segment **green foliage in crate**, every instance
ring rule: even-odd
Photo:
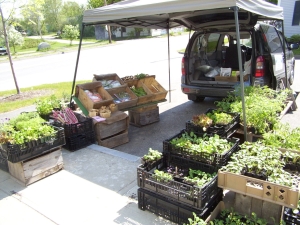
[[[54,128],[45,123],[45,120],[42,119],[37,112],[29,112],[27,113],[23,113],[16,117],[10,120],[0,124],[0,144],[10,143],[11,144],[19,144],[21,145],[27,142],[40,139],[45,137],[50,138],[55,136],[56,132]]]
[[[244,94],[245,106],[246,122],[246,126],[254,128],[256,133],[265,133],[271,130],[272,126],[273,126],[279,122],[278,116],[284,108],[289,95],[291,91],[287,89],[279,91],[273,90],[267,87],[254,86],[245,87]],[[240,114],[242,123],[243,123],[243,108],[240,89],[236,89],[236,90],[221,101],[215,101],[216,106],[224,111],[229,112],[236,112]]]
[[[145,162],[153,162],[158,160],[162,158],[162,153],[157,150],[153,150],[152,148],[149,148],[149,150],[147,154],[142,157],[142,160]]]

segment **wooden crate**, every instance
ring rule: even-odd
[[[122,79],[120,79],[120,78],[116,73],[112,73],[110,74],[102,74],[98,75],[94,74],[93,81],[92,79],[93,82],[98,81],[102,82],[101,83],[105,81],[118,81],[120,84],[120,86],[127,86],[127,83],[126,85]],[[102,85],[105,89],[109,89],[109,88]],[[114,86],[113,88],[115,88]]]
[[[93,82],[82,84],[80,84],[76,85],[75,97],[77,97],[84,107],[88,110],[94,109],[98,109],[102,106],[107,106],[112,103],[113,103],[113,99],[111,95],[102,87],[102,83],[97,81],[98,82]],[[99,93],[103,100],[99,102],[95,102],[92,100],[90,98],[86,93],[85,90],[88,90]]]
[[[118,111],[111,113],[111,117],[105,119],[107,120],[99,122],[94,122],[94,128],[96,136],[98,140],[104,139],[106,138],[122,132],[123,131],[127,130],[129,125],[129,118],[127,114],[123,112],[119,111]]]
[[[137,105],[138,98],[131,90],[128,86],[123,86],[119,87],[111,89],[107,89],[107,91],[112,97],[116,94],[118,94],[122,92],[126,92],[130,97],[130,100],[122,102],[115,102],[115,103],[118,107],[119,110],[126,110],[128,108],[133,107]]]
[[[152,76],[145,79],[143,81],[144,83],[147,87],[153,94],[153,96],[152,101],[159,101],[165,99],[168,92],[156,81],[155,77],[152,77]]]
[[[44,154],[34,158],[24,161],[16,163],[11,163],[13,162],[8,161],[9,173],[15,178],[19,181],[26,186],[39,180],[57,172],[63,168],[63,160],[62,156],[61,147],[60,147],[55,150],[49,153]]]
[[[138,80],[134,85],[128,86],[131,88],[133,86],[135,86],[137,88],[143,88],[144,90],[147,94],[148,95],[138,97],[137,104],[138,105],[144,104],[151,103],[154,96],[153,94],[143,82],[142,78],[141,80]]]
[[[157,105],[153,110],[152,107],[148,107],[151,109],[140,112],[138,112],[133,110],[129,110],[129,120],[131,125],[137,126],[139,127],[147,125],[159,121],[159,108]]]
[[[113,136],[103,139],[98,139],[98,145],[100,145],[109,148],[113,148],[115,147],[126,143],[129,142],[128,134],[128,130],[126,130],[122,132]]]

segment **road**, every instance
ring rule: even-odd
[[[167,38],[153,38],[151,39],[145,39],[126,41],[121,41],[116,44],[90,49],[82,49],[80,54],[77,75],[77,80],[92,80],[94,74],[117,73],[120,77],[142,73],[155,74],[158,80],[162,82],[168,78],[168,57]],[[35,86],[41,84],[62,82],[63,81],[72,81],[74,76],[77,55],[77,51],[72,52],[60,53],[34,58],[13,61],[14,68],[18,84],[20,88]],[[188,35],[182,35],[184,36],[170,37],[170,45],[171,67],[172,78],[175,82],[180,80],[180,62],[182,55],[176,52],[178,50],[184,48],[188,40]],[[10,65],[7,61],[6,63],[0,63],[1,79],[0,90],[13,90],[15,87],[11,71]]]
[[[187,100],[187,96],[181,93],[180,85],[181,67],[181,61],[182,55],[176,51],[185,48],[188,38],[187,34],[186,36],[170,37],[170,64],[171,78],[169,95],[167,96],[168,100],[171,94],[171,101],[159,104],[160,122],[154,123],[140,128],[130,125],[128,130],[129,142],[125,144],[115,147],[114,149],[138,156],[142,156],[147,153],[150,147],[162,151],[163,147],[163,141],[179,133],[185,126],[186,121],[190,120],[193,115],[203,113],[209,108],[215,107],[214,102],[220,99],[210,98],[206,98],[204,102],[197,104]],[[114,45],[92,49],[85,49],[81,51],[78,67],[77,81],[82,80],[92,80],[94,74],[117,73],[120,77],[142,73],[154,74],[159,83],[167,89],[169,89],[168,70],[168,57],[167,38],[155,38],[151,39],[147,39],[118,42]],[[34,86],[47,83],[54,83],[73,80],[76,62],[77,52],[70,52],[63,54],[59,54],[23,60],[15,60],[14,65],[19,85],[21,88]],[[9,90],[14,89],[14,84],[8,63],[0,63],[0,75],[1,81],[0,86],[0,90]],[[294,90],[300,91],[300,60],[296,60],[296,64],[295,73]],[[296,113],[285,116],[283,121],[288,122],[295,127],[299,127],[300,125],[297,119]],[[9,114],[3,114],[4,117],[9,117]]]

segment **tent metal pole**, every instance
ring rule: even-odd
[[[245,109],[244,90],[244,71],[243,71],[241,54],[240,37],[238,17],[238,12],[239,8],[236,6],[232,8],[234,12],[235,22],[236,27],[237,45],[238,56],[238,60],[240,75],[241,96],[242,102],[243,115],[244,133],[244,140],[247,141],[247,129],[246,116]]]
[[[283,61],[284,60],[285,69],[285,73],[286,85],[285,83],[286,87],[288,85],[287,83],[289,82],[287,76],[287,72],[286,57],[286,45],[284,44],[285,40],[284,26],[284,22],[285,21],[281,20],[282,26],[282,32],[283,38],[282,42],[283,40],[282,46],[283,44],[283,54],[284,52],[283,57],[284,57]]]
[[[170,74],[170,47],[169,32],[169,28],[170,30],[169,25],[169,20],[167,23],[167,28],[168,44],[168,64],[169,80],[169,104],[171,101],[171,89]]]
[[[83,34],[85,26],[86,25],[82,24],[82,28],[80,37],[80,41],[79,44],[77,57],[75,69],[73,81],[71,94],[70,101],[70,105],[71,107],[72,97],[74,90],[76,79],[78,65],[80,54],[81,47],[82,43]]]

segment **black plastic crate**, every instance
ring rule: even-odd
[[[72,124],[62,124],[57,121],[54,122],[54,125],[58,127],[63,127],[64,129],[66,139],[67,138],[77,137],[79,135],[84,135],[94,130],[93,125],[93,119],[88,117],[83,116],[80,114],[74,112],[74,114],[76,117],[78,121],[78,123]]]
[[[200,218],[204,220],[208,217],[218,204],[223,198],[223,194],[222,190],[215,195],[206,205],[203,209],[199,210],[190,207],[179,203],[141,188],[138,188],[138,205],[139,209],[149,211],[168,220],[178,224],[189,224],[188,218],[194,218],[193,212]]]
[[[160,163],[155,165],[150,171],[146,171],[150,168],[140,165],[137,169],[137,180],[138,186],[142,188],[150,191],[157,194],[162,195],[169,198],[186,205],[199,209],[203,208],[207,202],[209,202],[216,193],[221,190],[218,186],[217,173],[218,168],[210,165],[190,160],[184,159],[179,156],[174,156],[171,158],[164,156],[159,161]],[[212,174],[215,173],[217,174],[211,180],[200,187],[190,184],[183,182],[183,177],[174,177],[174,180],[167,182],[158,182],[153,173],[155,169],[166,171],[169,166],[177,167],[176,168],[181,171],[185,170],[186,176],[190,168],[196,170],[200,170],[204,172]]]
[[[238,128],[239,128],[240,119],[240,115],[239,113],[235,113],[225,112],[221,111],[221,112],[226,113],[232,116],[233,120],[229,123],[224,125],[222,124],[215,124],[209,127],[204,131],[202,126],[200,126],[193,124],[191,120],[186,122],[186,129],[189,133],[190,132],[192,131],[200,134],[204,133],[211,134],[216,134],[223,137],[228,137],[228,135]],[[216,109],[208,109],[206,113],[205,114],[211,113]]]
[[[229,142],[233,144],[233,146],[226,152],[222,154],[214,153],[215,154],[210,154],[206,152],[200,152],[196,155],[192,155],[187,151],[190,150],[182,147],[178,147],[171,144],[171,140],[176,138],[180,138],[184,133],[189,131],[184,129],[179,133],[172,137],[164,141],[163,142],[163,151],[164,153],[180,155],[181,157],[205,163],[216,166],[221,167],[227,164],[231,157],[233,153],[237,152],[239,148],[239,139],[235,138],[227,138],[223,137],[223,139],[225,139]],[[194,133],[199,137],[208,136],[212,136],[212,134],[202,134]]]
[[[0,151],[0,170],[2,170],[6,172],[9,172],[7,157],[6,152],[2,151]],[[1,149],[1,145],[0,147]]]
[[[89,131],[91,132],[85,132],[76,136],[74,136],[66,138],[66,144],[62,147],[70,151],[75,151],[81,149],[90,145],[94,143],[95,143],[95,135],[94,131]]]
[[[293,213],[293,209],[285,207],[283,213],[283,217],[282,217],[286,224],[289,225],[300,225],[300,213],[296,214]]]
[[[30,159],[36,156],[40,155],[65,144],[65,141],[64,128],[52,126],[57,131],[55,137],[53,138],[47,138],[47,137],[40,139],[39,140],[26,143],[24,145],[10,144],[4,145],[6,146],[1,149],[2,153],[7,155],[7,160],[13,163],[15,163]]]

